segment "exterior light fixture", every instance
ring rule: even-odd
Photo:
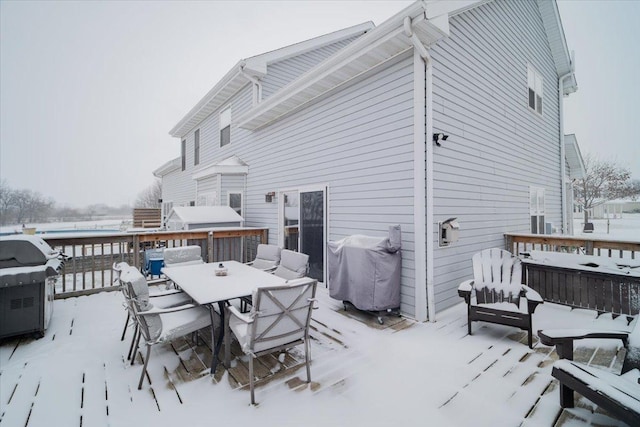
[[[449,136],[443,133],[434,133],[433,136],[433,141],[437,146],[441,146],[441,142],[447,140]]]

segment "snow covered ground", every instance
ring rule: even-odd
[[[593,219],[589,220],[594,224],[594,231],[591,233],[583,233],[583,218],[574,218],[574,231],[576,236],[582,236],[603,239],[611,239],[629,241],[640,242],[640,213],[624,213],[621,218],[599,219]],[[609,221],[609,232],[607,232],[607,221]]]
[[[217,384],[207,374],[188,381],[170,381],[179,362],[193,357],[190,350],[176,350],[169,346],[155,346],[150,362],[151,386],[147,380],[141,391],[136,390],[141,364],[130,366],[126,359],[128,342],[119,340],[124,317],[121,295],[114,292],[56,301],[52,325],[43,339],[2,345],[0,349],[0,424],[10,426],[155,426],[159,427],[224,425],[297,426],[540,426],[553,425],[560,411],[558,393],[550,375],[554,354],[550,348],[537,343],[533,350],[512,338],[520,332],[507,326],[474,323],[474,336],[467,335],[466,307],[461,304],[443,312],[434,323],[408,323],[409,327],[378,329],[344,314],[340,303],[331,299],[325,289],[319,289],[320,308],[313,314],[312,377],[314,386],[292,387],[290,379],[305,376],[302,369],[257,388],[258,407],[249,406],[249,390],[234,389],[227,380],[227,372]],[[552,304],[539,306],[534,318],[534,330],[552,328],[574,328],[629,329],[625,317],[595,316],[595,312],[575,310]],[[595,414],[586,409],[573,409],[576,416],[564,425],[623,425],[603,414]],[[589,345],[614,350],[620,344],[592,341]],[[339,338],[339,343],[326,340],[326,332]]]

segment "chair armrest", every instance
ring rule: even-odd
[[[471,293],[474,287],[474,281],[473,279],[471,280],[467,280],[461,283],[458,288],[458,295],[463,298],[468,306],[471,302]]]
[[[552,330],[539,330],[538,335],[541,343],[550,346],[555,346],[559,357],[563,359],[573,360],[573,341],[583,339],[621,339],[625,348],[627,345],[629,332],[625,331],[605,331],[578,329],[560,329]]]
[[[543,303],[544,301],[540,294],[536,291],[529,287],[525,285],[522,285],[522,290],[523,288],[525,298],[529,301],[534,301],[539,303]]]
[[[147,283],[149,286],[168,282],[168,279],[166,278],[161,278],[157,279],[147,280]]]
[[[459,285],[458,290],[460,292],[471,292],[473,289],[474,285],[474,281],[472,278],[471,280],[467,280],[463,282]]]
[[[174,307],[166,308],[155,308],[155,307],[145,311],[140,311],[136,314],[144,316],[147,315],[162,314],[176,312],[194,308],[200,306],[196,304],[185,304],[183,305]]]
[[[228,312],[228,314],[233,316],[237,318],[243,322],[248,324],[253,322],[253,318],[247,315],[240,312],[236,307],[232,306],[227,306],[226,308]]]
[[[170,289],[168,290],[164,290],[152,293],[150,293],[149,297],[151,298],[168,296],[169,295],[181,294],[185,292],[182,291],[177,289]]]

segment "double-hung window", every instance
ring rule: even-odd
[[[543,79],[541,74],[532,66],[528,65],[527,69],[528,79],[528,103],[529,107],[538,114],[542,116],[543,106]]]
[[[530,189],[530,205],[531,227],[531,234],[545,234],[545,189],[543,188],[531,186]]]
[[[221,112],[219,117],[220,139],[220,146],[222,147],[230,143],[230,139],[231,133],[230,135],[231,123],[231,107],[227,107],[226,109]]]
[[[194,133],[194,166],[198,165],[199,163],[200,149],[200,131],[198,128]]]

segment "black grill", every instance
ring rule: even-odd
[[[20,335],[34,333],[38,338],[44,336],[53,312],[53,303],[55,283],[63,266],[63,255],[55,251],[40,237],[27,235],[16,235],[0,237],[0,339]]]

